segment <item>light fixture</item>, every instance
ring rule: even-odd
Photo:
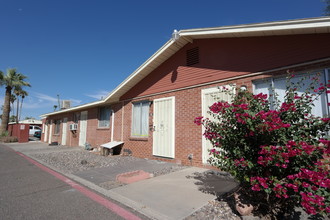
[[[247,90],[247,86],[246,85],[242,85],[240,88],[241,91],[246,91]]]

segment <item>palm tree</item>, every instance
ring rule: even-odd
[[[14,93],[17,100],[16,118],[16,123],[18,123],[19,122],[22,109],[22,106],[24,98],[29,94],[24,90],[23,90],[21,86],[17,86],[16,88],[15,86],[13,93]],[[21,98],[21,103],[20,100],[20,96]]]
[[[21,98],[20,108],[19,109],[19,113],[18,120],[20,120],[21,116],[22,109],[23,101],[26,96],[28,96],[28,93],[26,91],[22,90],[21,90],[20,94]]]
[[[28,86],[32,86],[27,82],[24,80],[27,79],[27,76],[17,72],[15,68],[10,68],[12,69],[7,69],[7,72],[5,76],[1,71],[0,76],[0,85],[5,85],[5,97],[3,110],[2,119],[0,130],[0,134],[7,130],[8,128],[9,117],[10,109],[10,98],[12,94],[12,89],[14,89],[18,87]]]
[[[15,87],[13,93],[15,94],[17,107],[16,108],[16,118],[15,122],[17,123],[19,122],[18,118],[19,108],[19,96],[21,89],[22,91],[21,87]]]
[[[10,110],[12,111],[12,114],[14,114],[14,103],[16,100],[16,96],[12,94],[10,99],[11,105],[12,105]]]

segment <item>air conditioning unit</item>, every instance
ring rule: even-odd
[[[67,109],[71,107],[71,101],[69,100],[62,100],[61,103],[61,109]]]
[[[74,123],[75,124],[70,124],[70,130],[73,131],[77,130],[78,128],[78,124]]]

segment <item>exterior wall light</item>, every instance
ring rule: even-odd
[[[246,91],[247,90],[247,86],[246,85],[242,85],[240,88],[241,91]]]

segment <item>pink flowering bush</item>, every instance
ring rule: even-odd
[[[330,118],[315,117],[311,113],[313,103],[322,93],[326,93],[328,85],[315,86],[316,79],[303,94],[297,93],[304,80],[291,84],[289,76],[286,93],[283,103],[277,102],[274,94],[275,102],[270,102],[265,94],[254,95],[247,91],[239,91],[237,95],[233,95],[233,99],[231,103],[219,101],[210,106],[210,112],[215,119],[197,117],[194,122],[205,127],[204,137],[211,141],[214,148],[210,151],[211,157],[209,162],[214,166],[229,172],[239,180],[242,186],[251,190],[256,194],[263,193],[269,207],[281,209],[291,203],[295,206],[300,206],[309,214],[330,215],[330,179],[329,168],[330,142],[327,138],[330,127]]]

